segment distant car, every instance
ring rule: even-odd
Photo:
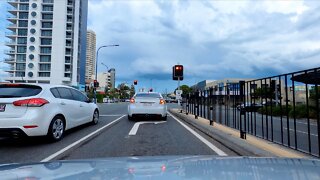
[[[80,125],[91,122],[93,124],[97,124],[99,119],[99,110],[96,104],[92,103],[83,93],[71,87],[59,85],[23,84],[0,84],[0,136],[19,136],[23,135],[32,136],[47,136],[50,140],[57,141],[62,139],[65,131]]]
[[[125,102],[130,102],[130,99],[126,99]]]
[[[167,108],[166,101],[165,101],[160,93],[152,92],[139,92],[132,97],[128,106],[128,119],[131,120],[135,117],[138,116],[159,116],[164,120],[168,119],[167,118]]]
[[[245,103],[245,104],[238,105],[237,108],[239,111],[242,110],[246,111],[247,112],[257,112],[259,108],[260,109],[262,106],[263,108],[263,105],[258,103],[251,103],[253,104],[249,103]]]

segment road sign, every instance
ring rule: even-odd
[[[176,99],[178,100],[182,100],[182,96],[181,96],[183,92],[182,90],[176,90]]]

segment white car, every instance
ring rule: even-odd
[[[91,102],[86,95],[75,89],[67,86],[60,85],[38,84],[10,84],[0,84],[0,136],[19,136],[23,135],[32,136],[46,136],[53,141],[59,141],[63,136],[65,131],[80,125],[91,122],[93,124],[97,124],[99,119],[99,110],[96,104]]]
[[[138,116],[145,116],[143,117],[150,116],[159,116],[164,120],[168,119],[167,118],[167,108],[166,101],[165,101],[160,93],[152,92],[139,92],[132,97],[128,106],[128,119],[131,120],[135,117]]]

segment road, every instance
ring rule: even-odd
[[[282,121],[280,117],[274,117],[270,116],[262,115],[256,112],[246,112],[246,131],[251,134],[276,142],[280,144],[288,145],[288,134],[290,134],[290,146],[295,149],[295,141],[294,120],[290,117],[288,122],[289,122],[287,127],[287,117],[282,117]],[[235,128],[239,127],[240,112],[235,108],[229,108],[227,109],[223,106],[217,106],[214,117],[216,122]],[[296,137],[297,148],[302,151],[308,152],[309,150],[308,125],[306,119],[296,119]],[[317,155],[319,151],[318,142],[318,133],[317,126],[316,122],[310,120],[310,147],[311,153]],[[205,106],[199,106],[200,116],[202,111],[202,115],[208,118],[207,115],[208,108]],[[244,124],[243,122],[243,127],[245,127]],[[192,105],[190,107],[194,108]]]
[[[135,121],[129,121],[127,118],[127,103],[121,103],[117,104],[99,104],[101,117],[98,125],[84,125],[66,132],[64,139],[55,143],[48,143],[46,139],[42,137],[13,140],[11,139],[0,139],[0,164],[5,163],[24,163],[57,160],[81,159],[113,157],[134,156],[176,155],[224,155],[235,156],[236,154],[212,139],[201,133],[191,128],[172,116],[169,116],[167,121],[163,121],[155,119],[138,119]],[[174,107],[174,105],[169,105],[169,107]],[[81,139],[87,139],[84,141],[80,141]],[[90,135],[90,138],[85,138]]]

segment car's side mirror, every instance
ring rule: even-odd
[[[91,103],[92,101],[92,100],[88,98],[86,101],[86,103]]]

